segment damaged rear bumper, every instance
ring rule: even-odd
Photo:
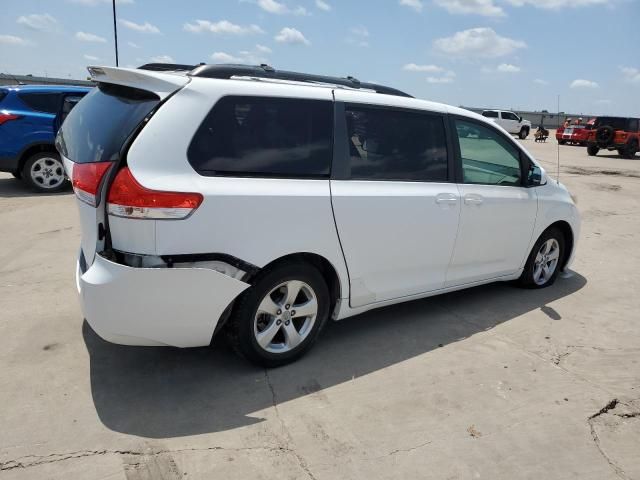
[[[98,335],[109,342],[127,345],[193,347],[209,345],[218,320],[228,305],[250,285],[208,268],[135,268],[113,262],[97,254],[93,263],[85,272],[81,260],[77,262],[76,280],[82,311],[86,320]]]

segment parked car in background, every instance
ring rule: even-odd
[[[19,85],[0,87],[0,171],[12,173],[16,178],[20,178],[33,189],[39,192],[55,192],[65,187],[66,179],[63,165],[54,145],[55,133],[68,113],[79,100],[90,91],[90,87],[56,86]]]
[[[205,346],[222,326],[236,349],[253,362],[272,367],[294,361],[312,346],[324,324],[383,306],[496,281],[517,280],[527,288],[547,288],[572,261],[580,227],[579,214],[566,187],[551,179],[520,144],[486,118],[463,109],[417,99],[393,88],[342,78],[279,71],[267,66],[211,65],[150,65],[135,69],[89,67],[97,86],[71,113],[58,133],[57,142],[77,197],[82,235],[77,268],[77,286],[84,316],[98,335],[111,342],[133,345]]]
[[[603,116],[596,118],[592,128],[589,133],[587,143],[587,151],[590,156],[595,156],[600,150],[605,149],[610,151],[617,150],[618,154],[625,158],[633,158],[640,149],[640,118],[618,117]]]
[[[571,144],[583,146],[587,145],[589,133],[593,126],[595,119],[593,119],[585,124],[573,125],[567,127],[561,126],[557,129],[555,136],[559,144]]]
[[[512,134],[517,134],[520,139],[526,139],[531,130],[531,122],[522,118],[512,111],[494,110],[483,110],[482,115],[500,126]]]

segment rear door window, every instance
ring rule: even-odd
[[[494,111],[486,111],[482,113],[483,116],[489,118],[498,118],[498,112]]]
[[[85,163],[118,160],[120,151],[125,142],[134,130],[159,102],[159,97],[148,91],[108,84],[101,84],[89,93],[72,108],[59,131],[56,142],[58,148],[64,156],[77,163]]]
[[[229,176],[262,176],[314,178],[328,177],[331,165],[333,121],[333,101],[270,97],[228,96],[220,99],[212,109],[196,132],[188,149],[188,161],[199,174],[206,176],[224,175]]]
[[[362,180],[386,180],[436,182],[446,182],[448,178],[448,162],[444,121],[441,115],[423,112],[355,105],[346,105],[346,117],[348,140],[350,155],[350,178]]]
[[[52,114],[56,114],[60,107],[61,97],[61,93],[37,93],[19,93],[18,95],[22,102],[35,111]]]

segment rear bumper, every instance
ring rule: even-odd
[[[250,285],[210,269],[200,268],[134,268],[112,262],[97,254],[93,263],[84,273],[79,260],[77,264],[76,280],[82,311],[86,320],[96,333],[106,341],[126,345],[193,347],[209,345],[216,325],[221,315],[230,303]]]

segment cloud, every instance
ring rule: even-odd
[[[103,37],[90,33],[79,31],[80,32],[76,32],[75,37],[77,40],[87,42],[102,43],[106,43],[107,40]]]
[[[155,56],[151,57],[150,61],[153,63],[175,63],[174,59],[171,56],[167,55],[157,55],[159,56]]]
[[[315,4],[317,8],[324,11],[328,11],[332,10],[332,9],[331,5],[326,2],[322,0],[315,0]]]
[[[492,28],[484,27],[479,28],[473,28],[455,33],[453,36],[436,39],[433,44],[435,49],[441,53],[448,55],[464,57],[476,57],[493,58],[508,55],[522,48],[526,48],[525,42],[498,35]]]
[[[350,44],[355,45],[359,47],[368,47],[369,45],[368,38],[370,34],[366,27],[360,25],[360,26],[351,27],[350,31],[351,35],[347,37],[346,41]]]
[[[421,12],[423,8],[423,4],[421,0],[399,0],[399,3],[401,6],[405,6],[413,9],[417,12]]]
[[[208,32],[216,34],[242,35],[253,34],[259,34],[266,33],[257,25],[253,24],[244,26],[235,24],[226,20],[222,20],[217,22],[213,22],[206,20],[196,20],[195,23],[185,23],[183,28],[186,31],[194,33]]]
[[[534,83],[545,86],[549,84],[549,82],[545,80],[537,78],[533,80]]]
[[[407,71],[416,72],[420,72],[439,73],[444,71],[444,68],[436,65],[419,65],[414,63],[410,63],[403,66],[403,70]]]
[[[267,54],[271,54],[272,53],[272,49],[267,46],[265,46],[260,44],[256,44],[256,50],[261,53]]]
[[[46,14],[31,14],[18,17],[17,23],[33,30],[48,32],[52,32],[59,31],[60,26],[57,20],[49,14],[45,13]]]
[[[582,79],[577,79],[570,83],[570,88],[597,88],[600,86],[594,81],[593,81]]]
[[[125,27],[131,30],[143,33],[159,34],[160,32],[159,28],[147,22],[143,24],[138,24],[134,22],[124,19],[120,19],[119,22]]]
[[[443,75],[437,76],[428,76],[426,79],[427,82],[431,84],[443,84],[452,83],[457,75],[453,71],[447,70]]]
[[[503,63],[499,65],[498,65],[496,69],[498,72],[503,73],[519,73],[521,70],[521,68],[511,64]]]
[[[260,56],[260,53],[266,53],[257,49],[257,52],[245,51],[240,51],[237,56],[224,52],[215,52],[211,55],[211,59],[218,63],[252,64],[257,64],[268,63],[267,59]]]
[[[30,42],[21,37],[16,36],[12,35],[0,35],[0,44],[12,45],[17,46],[25,46],[29,44]]]
[[[606,4],[610,3],[610,0],[505,0],[513,6],[520,7],[527,5],[530,5],[537,8],[548,9],[560,9],[569,7],[572,8],[576,8],[601,4]]]
[[[128,45],[133,48],[140,49],[138,48],[142,48],[139,45],[131,41],[128,41],[127,44]]]
[[[92,55],[84,54],[83,57],[87,60],[92,61],[96,61],[100,60],[100,58]]]
[[[311,42],[298,30],[294,28],[285,27],[274,37],[275,41],[280,43],[291,44],[303,44],[308,46]]]
[[[634,83],[640,84],[640,69],[632,67],[620,67],[620,71],[621,71],[625,80],[629,82]]]
[[[290,14],[303,16],[308,14],[307,10],[304,7],[300,6],[293,8],[288,7],[286,4],[279,2],[275,0],[257,0],[257,5],[263,10],[269,13],[281,15]]]
[[[505,16],[504,10],[499,6],[495,5],[494,0],[435,0],[435,4],[445,9],[452,14],[475,14],[490,17],[501,17]]]

